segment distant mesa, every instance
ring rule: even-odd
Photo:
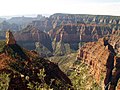
[[[7,45],[12,44],[16,44],[16,41],[11,31],[9,29],[6,33],[6,43]]]

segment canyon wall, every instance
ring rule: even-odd
[[[74,14],[64,14],[56,13],[58,14],[54,14],[49,17],[45,17],[37,19],[32,19],[31,23],[27,25],[23,25],[26,26],[23,30],[22,27],[20,31],[15,31],[13,32],[18,43],[24,47],[32,50],[36,49],[35,43],[38,42],[39,42],[46,48],[52,52],[53,51],[57,51],[52,49],[56,48],[58,46],[58,47],[62,47],[62,49],[69,46],[70,49],[74,50],[78,50],[78,48],[82,46],[84,43],[92,41],[96,41],[100,38],[107,35],[113,34],[115,31],[120,29],[120,17],[114,16],[96,15],[92,15]],[[1,30],[0,39],[5,39],[5,31],[9,28],[7,27],[12,25],[8,25],[6,21],[3,23],[1,27],[3,26],[5,30],[2,31]],[[13,21],[16,20],[16,18],[13,18]],[[114,45],[117,47],[120,45]],[[17,27],[14,25],[13,25],[13,26]],[[61,45],[58,45],[59,43]],[[53,41],[53,46],[52,44]],[[28,17],[27,19],[29,19]],[[12,29],[11,27],[10,29]]]
[[[104,38],[100,38],[97,42],[90,42],[86,43],[83,47],[80,48],[79,53],[77,57],[77,58],[85,63],[90,66],[91,71],[89,72],[95,77],[96,81],[98,81],[99,84],[101,80],[102,77],[104,81],[106,73],[106,66],[111,68],[113,67],[112,63],[114,60],[114,66],[116,63],[116,59],[114,58],[113,60],[112,58],[115,50],[116,54],[117,55],[115,56],[120,58],[119,49],[120,49],[119,44],[120,46],[120,35],[119,30],[115,32],[115,34],[108,37],[107,38],[109,43],[111,43],[105,46]],[[113,50],[112,48],[113,46]],[[120,88],[119,86],[118,88]]]
[[[96,25],[88,24],[67,24],[69,25],[64,25],[60,27],[60,28],[56,30],[56,29],[51,30],[49,33],[49,35],[50,35],[52,39],[56,38],[56,40],[58,43],[61,39],[63,42],[69,43],[70,42],[78,42],[82,41],[83,42],[96,41],[100,38],[106,35],[108,35],[112,34],[113,28],[112,28],[108,25],[98,25],[94,24]]]
[[[110,28],[112,27],[108,25],[104,25],[90,24],[68,24],[66,25],[62,25],[62,26],[58,28],[58,27],[49,31],[48,33],[50,36],[52,40],[53,41],[59,44],[58,42],[62,42],[62,43],[67,44],[71,47],[69,48],[73,50],[78,50],[78,48],[82,46],[84,43],[89,42],[97,41],[100,38],[114,33],[114,29],[112,28]]]
[[[33,50],[37,47],[35,47],[35,42],[40,42],[41,44],[42,45],[46,47],[47,49],[48,47],[48,51],[49,49],[52,53],[52,43],[51,39],[48,34],[42,31],[41,31],[37,28],[30,25],[26,27],[26,28],[19,32],[14,33],[14,35],[16,39],[17,42],[24,47],[28,49]]]

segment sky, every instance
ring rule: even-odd
[[[40,14],[51,14],[49,15],[56,13],[62,13],[79,14],[87,14],[104,15],[111,15],[120,16],[120,0],[0,0],[0,16],[6,16],[19,15],[23,15]]]

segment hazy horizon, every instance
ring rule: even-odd
[[[101,15],[105,15],[120,16],[120,1],[118,0],[2,0],[1,2],[0,0],[1,5],[0,6],[0,17],[7,16],[15,16],[30,15],[34,15],[41,14],[46,15],[44,14],[51,15],[55,13],[61,13],[78,14],[84,14]]]

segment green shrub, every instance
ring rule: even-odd
[[[77,63],[74,67],[76,69],[71,70],[73,71],[68,72],[69,77],[71,80],[73,84],[74,89],[77,90],[102,90],[100,86],[96,83],[96,81],[93,76],[89,73],[89,69],[90,67],[83,63],[78,64],[78,60]]]
[[[4,40],[0,40],[0,52],[2,52],[5,45],[5,41]]]
[[[0,90],[8,90],[10,80],[9,75],[10,74],[3,73],[1,74],[0,75]]]
[[[28,88],[32,90],[52,90],[54,89],[50,89],[50,86],[46,84],[45,79],[44,81],[45,75],[46,77],[45,70],[44,69],[40,69],[40,73],[37,74],[39,78],[41,81],[41,83],[37,82],[33,82],[35,83],[29,82],[28,84]]]

